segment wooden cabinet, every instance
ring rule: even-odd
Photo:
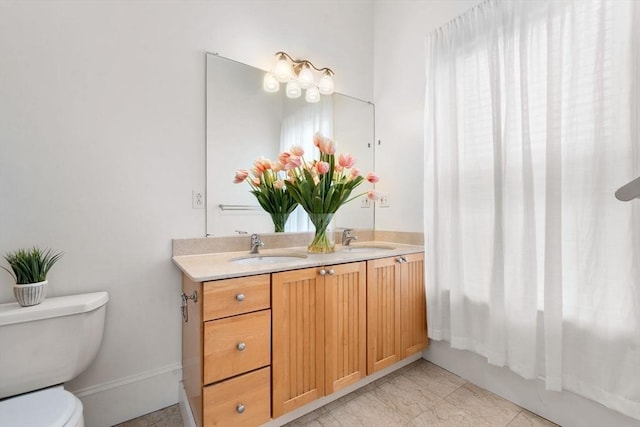
[[[187,321],[183,325],[183,379],[185,389],[197,426],[257,426],[357,382],[367,375],[392,365],[427,346],[424,276],[424,254],[418,253],[387,258],[198,283],[183,277],[183,292],[188,296],[198,295],[197,301],[189,300]]]
[[[367,262],[367,374],[371,374],[395,363],[408,356],[424,349],[427,345],[426,304],[424,282],[424,254],[419,253],[373,260]]]
[[[198,295],[197,301],[188,303],[188,319],[183,325],[183,382],[197,426],[256,426],[269,421],[271,413],[271,333],[270,274],[199,283],[192,282],[185,277],[183,281],[183,292],[188,295]]]
[[[270,365],[271,327],[271,310],[263,310],[253,313],[230,317],[204,323],[204,383],[209,384],[261,367]]]
[[[393,257],[367,261],[367,374],[371,374],[395,363],[401,360],[401,303],[400,299],[401,293],[400,264],[397,257]]]
[[[328,394],[332,393],[363,378],[366,372],[366,262],[354,263],[276,273],[272,275],[273,345],[273,414],[274,418]]]
[[[205,425],[225,427],[230,426],[255,427],[268,421],[270,417],[270,368],[266,367],[255,371],[205,387],[204,392],[204,413]]]
[[[428,346],[426,311],[426,298],[424,274],[424,253],[418,253],[401,256],[404,260],[400,263],[401,275],[401,357],[404,358],[413,354],[421,351]]]

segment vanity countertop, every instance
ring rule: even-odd
[[[199,254],[174,256],[172,260],[189,279],[195,282],[200,282],[282,271],[321,266],[346,263],[423,252],[423,246],[377,241],[368,241],[353,244],[348,247],[337,245],[335,252],[327,254],[311,254],[307,253],[306,247],[271,249],[262,249],[258,255],[250,255],[248,251]],[[276,261],[246,264],[232,260],[259,258],[262,254],[265,258],[277,256],[288,257],[301,257],[280,262]]]

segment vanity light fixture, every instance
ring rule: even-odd
[[[284,52],[276,52],[277,61],[271,72],[267,72],[264,77],[263,84],[264,90],[271,93],[278,92],[280,87],[280,83],[286,83],[286,95],[290,98],[299,98],[302,94],[302,90],[305,90],[305,100],[310,103],[315,103],[320,101],[321,95],[330,95],[334,93],[334,83],[333,78],[334,72],[328,68],[318,68],[314,64],[307,60],[295,60],[291,56]],[[314,70],[322,74],[317,86],[314,77]]]

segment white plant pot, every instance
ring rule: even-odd
[[[15,284],[13,287],[14,295],[17,301],[21,306],[26,307],[40,304],[45,297],[46,297],[48,280],[31,284]]]

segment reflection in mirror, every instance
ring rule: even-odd
[[[275,230],[269,215],[260,208],[247,183],[234,184],[233,179],[236,169],[250,169],[257,158],[261,156],[276,161],[280,152],[288,150],[292,145],[304,146],[306,159],[318,158],[317,150],[313,145],[313,134],[317,131],[335,139],[339,153],[350,152],[357,160],[356,166],[365,174],[374,168],[374,105],[339,93],[322,97],[321,102],[315,104],[305,103],[304,98],[290,99],[283,92],[267,93],[262,88],[264,71],[217,55],[207,54],[207,129],[206,133],[207,173],[207,236],[228,236],[238,232],[269,233]],[[335,227],[374,229],[373,204],[362,203],[364,196],[341,206],[335,217]],[[304,211],[299,206],[286,223],[285,231],[307,231],[310,226]],[[370,187],[365,182],[355,190],[352,196],[367,191]]]

